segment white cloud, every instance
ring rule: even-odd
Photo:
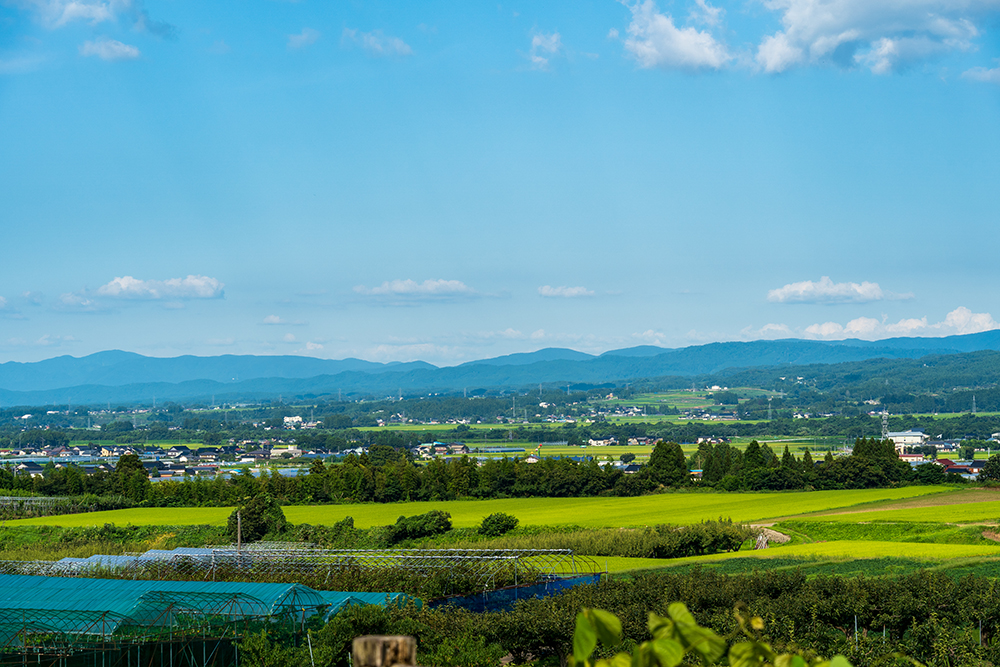
[[[715,7],[711,5],[705,0],[696,0],[695,5],[691,10],[689,17],[689,21],[714,27],[719,25],[725,12],[721,7]]]
[[[671,16],[659,12],[654,0],[646,0],[628,7],[632,14],[632,20],[627,30],[628,36],[624,43],[625,48],[643,68],[659,67],[683,69],[722,68],[731,58],[725,46],[716,40],[709,32],[690,27],[678,28]],[[715,9],[704,3],[711,11]]]
[[[557,31],[549,34],[542,33],[538,33],[532,36],[531,48],[528,56],[533,68],[543,70],[547,70],[550,62],[550,58],[559,54],[563,47],[560,35]]]
[[[143,6],[142,0],[8,0],[7,4],[12,4],[35,14],[38,20],[48,29],[55,29],[79,22],[83,22],[95,25],[106,22],[115,22],[120,15],[130,20],[136,30],[149,33],[165,39],[175,39],[178,31],[176,27],[166,22],[153,20]]]
[[[633,333],[632,338],[643,342],[647,344],[662,346],[667,339],[667,336],[663,333],[650,329],[640,333]]]
[[[615,28],[611,28],[607,34],[607,38],[610,39],[617,40],[619,37],[619,31]]]
[[[965,307],[960,307],[948,313],[944,322],[939,325],[948,328],[950,328],[961,334],[975,333],[992,330],[1000,328],[1000,324],[995,321],[989,313],[974,313],[969,309]]]
[[[283,341],[287,343],[291,343],[296,342],[296,338],[294,334],[288,333],[283,336]]]
[[[129,2],[120,0],[100,0],[96,1],[80,0],[18,0],[14,4],[34,12],[46,27],[55,28],[79,21],[87,22],[93,25],[107,21],[112,21],[121,10],[128,7]]]
[[[973,40],[981,34],[975,21],[1000,8],[999,0],[898,0],[890,2],[870,0],[762,0],[766,8],[781,13],[782,30],[765,37],[758,47],[756,59],[759,66],[767,72],[780,72],[798,64],[830,63],[844,67],[867,66],[875,73],[884,74],[899,70],[938,54],[975,48]]]
[[[989,69],[982,67],[975,67],[963,72],[961,77],[977,81],[1000,84],[1000,67]]]
[[[80,54],[84,56],[95,56],[107,61],[128,60],[137,58],[141,56],[139,49],[134,46],[125,44],[119,41],[103,37],[93,41],[86,41],[79,49]]]
[[[354,29],[345,28],[342,33],[341,42],[342,46],[358,45],[370,55],[376,57],[407,56],[412,54],[412,48],[399,38],[385,35],[379,30],[365,33]]]
[[[324,347],[322,344],[313,342],[306,342],[305,347],[305,351],[316,351],[324,349]]]
[[[290,49],[299,49],[312,44],[316,42],[320,36],[320,32],[312,28],[304,27],[300,33],[288,35],[287,47]]]
[[[60,296],[57,304],[57,308],[63,310],[71,310],[92,312],[98,310],[98,304],[81,293],[65,293]]]
[[[905,318],[893,323],[863,316],[850,321],[845,325],[834,322],[816,323],[802,330],[806,337],[829,340],[836,340],[848,338],[859,338],[869,340],[877,340],[889,337],[910,336],[933,337],[976,333],[1000,329],[1000,322],[995,321],[989,313],[974,313],[966,307],[959,307],[947,314],[943,322],[929,323],[926,317],[920,318]]]
[[[176,278],[163,281],[137,279],[131,276],[117,277],[96,290],[96,295],[113,298],[149,300],[174,299],[203,299],[222,298],[224,284],[214,278],[197,275],[189,275],[184,278]]]
[[[592,296],[596,293],[582,286],[570,287],[564,286],[554,287],[546,285],[538,288],[538,294],[544,297],[569,298],[588,297]]]
[[[7,74],[19,74],[33,71],[46,61],[44,58],[39,56],[16,56],[16,57],[5,59],[0,59],[0,75]]]
[[[58,347],[68,343],[76,342],[76,339],[72,336],[64,336],[44,334],[34,342],[34,346],[45,347]]]
[[[895,294],[884,292],[878,283],[867,282],[857,283],[852,282],[834,283],[828,276],[824,276],[818,281],[805,281],[787,284],[780,288],[769,290],[767,297],[768,301],[780,303],[815,303],[824,304],[847,303],[862,303],[892,299],[903,299],[912,298],[912,294]]]
[[[786,338],[792,335],[791,329],[785,324],[769,323],[758,329],[751,327],[746,327],[741,331],[742,337],[750,339],[767,339],[771,340],[775,339]]]
[[[7,299],[1,296],[0,297],[0,310],[6,309],[8,304],[8,303]]]
[[[268,325],[277,325],[286,323],[283,319],[276,315],[268,315],[263,319],[262,323]]]
[[[355,293],[369,296],[407,300],[443,300],[478,296],[477,292],[459,280],[429,279],[419,283],[411,279],[397,280],[387,281],[376,287],[369,288],[363,285],[354,286]]]

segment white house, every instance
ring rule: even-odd
[[[929,438],[926,434],[919,430],[910,430],[899,432],[888,432],[887,437],[893,441],[898,453],[902,453],[905,446],[923,445],[927,442]]]

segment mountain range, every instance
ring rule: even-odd
[[[131,403],[204,400],[214,396],[218,401],[252,401],[282,396],[367,395],[502,388],[542,384],[597,384],[655,377],[707,375],[736,369],[814,364],[827,364],[874,359],[914,359],[929,355],[946,355],[1000,349],[1000,330],[937,338],[896,338],[877,341],[848,340],[834,341],[787,340],[713,343],[673,349],[644,345],[592,355],[570,349],[552,348],[468,362],[457,366],[439,367],[420,361],[401,363],[377,363],[357,359],[329,360],[295,356],[226,355],[206,357],[188,356],[158,358],[120,351],[105,351],[82,357],[62,356],[34,363],[9,362],[0,364],[0,405]]]

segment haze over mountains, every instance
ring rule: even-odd
[[[465,363],[455,367],[437,367],[421,361],[385,364],[354,359],[330,360],[291,356],[233,356],[155,358],[122,351],[107,351],[80,358],[64,356],[33,363],[8,362],[0,365],[0,405],[82,404],[111,402],[141,403],[214,398],[219,401],[255,400],[302,395],[384,395],[398,392],[455,391],[547,384],[603,383],[651,377],[707,375],[729,369],[848,362],[879,358],[896,359],[1000,349],[1000,330],[974,334],[936,338],[897,338],[878,341],[845,340],[836,342],[795,340],[712,343],[675,349],[644,346],[611,351],[595,356],[569,349],[551,348]]]

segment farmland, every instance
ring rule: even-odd
[[[296,506],[284,507],[289,522],[330,525],[350,515],[360,529],[392,523],[401,515],[411,516],[437,509],[449,512],[456,527],[474,527],[487,515],[498,511],[516,515],[524,526],[549,526],[615,527],[665,524],[687,524],[723,517],[739,522],[758,522],[790,515],[852,507],[872,503],[884,503],[948,492],[945,487],[905,487],[896,489],[737,494],[711,493],[673,493],[627,498],[605,497],[575,498],[526,498],[486,500]],[[7,525],[99,526],[106,523],[142,525],[186,525],[199,524],[222,525],[232,508],[143,508],[66,515],[10,521]]]

